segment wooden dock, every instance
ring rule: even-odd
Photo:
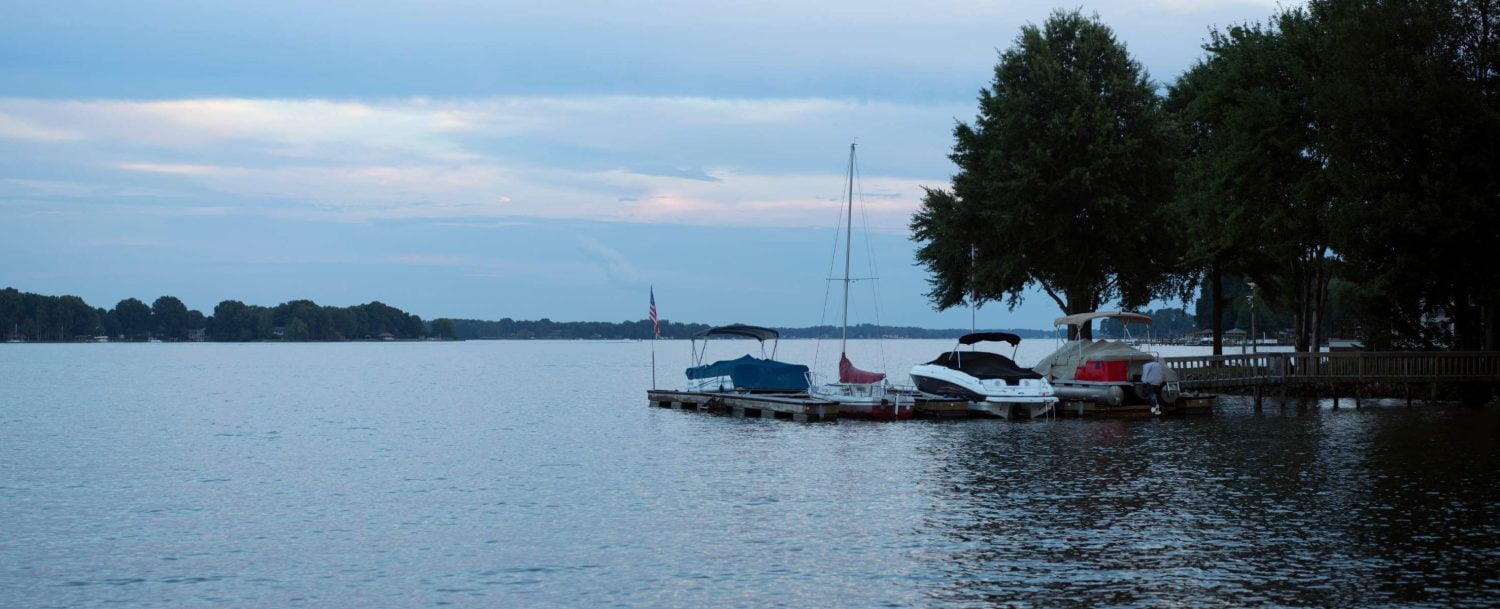
[[[914,396],[914,417],[919,418],[968,418],[972,416],[969,410],[969,404],[968,400],[960,398]]]
[[[1500,351],[1476,351],[1472,352],[1334,352],[1330,353],[1276,352],[1210,356],[1163,357],[1165,365],[1174,370],[1183,389],[1247,393],[1254,395],[1257,408],[1267,392],[1277,392],[1283,400],[1288,393],[1331,395],[1337,408],[1339,397],[1352,397],[1357,407],[1363,397],[1381,394],[1391,397],[1404,397],[1410,404],[1415,393],[1436,401],[1440,387],[1458,385],[1500,385]]]
[[[801,422],[837,421],[839,408],[836,402],[809,398],[805,395],[782,394],[725,393],[691,392],[666,390],[648,390],[648,403],[655,407],[689,410],[699,410],[745,417],[788,419]]]

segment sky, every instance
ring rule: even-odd
[[[548,2],[448,1],[60,2],[9,3],[0,22],[0,285],[46,294],[75,294],[97,306],[169,294],[206,313],[225,298],[269,306],[299,297],[341,306],[378,300],[430,319],[438,317],[622,321],[645,318],[648,289],[654,289],[662,317],[676,321],[803,326],[837,321],[838,293],[829,289],[849,143],[859,142],[853,275],[880,279],[858,283],[851,298],[851,321],[941,328],[968,327],[969,310],[933,311],[907,226],[925,187],[945,188],[955,168],[948,159],[955,121],[971,121],[1000,51],[1010,46],[1024,23],[1041,23],[1057,4],[1025,1],[757,1]],[[1167,84],[1198,59],[1209,29],[1267,17],[1276,7],[1268,0],[1124,0],[1080,6],[1105,21],[1156,81]],[[976,313],[980,327],[1048,328],[1059,312],[1047,297],[1031,293],[1015,311],[993,302]]]

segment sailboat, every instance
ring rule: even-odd
[[[847,354],[849,291],[852,280],[850,276],[852,241],[852,218],[855,160],[855,145],[851,142],[847,181],[847,195],[845,203],[845,247],[843,285],[843,307],[840,356],[838,368],[839,376],[837,383],[819,383],[812,372],[808,373],[810,397],[839,403],[839,416],[847,418],[868,418],[880,420],[904,420],[913,417],[914,405],[910,392],[897,392],[887,381],[886,374],[861,370],[852,363]]]

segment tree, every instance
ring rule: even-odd
[[[152,324],[152,310],[146,304],[135,298],[128,298],[118,302],[112,312],[116,319],[122,335],[128,340],[132,340],[150,336]]]
[[[1262,294],[1292,312],[1299,351],[1318,345],[1308,337],[1319,334],[1331,271],[1328,229],[1331,201],[1323,174],[1324,157],[1317,140],[1319,129],[1310,103],[1319,57],[1315,24],[1299,9],[1276,14],[1271,25],[1248,24],[1211,32],[1206,58],[1193,66],[1170,88],[1167,106],[1184,131],[1188,154],[1178,175],[1178,195],[1173,209],[1183,220],[1187,264],[1208,278],[1215,354],[1221,353],[1227,275],[1248,276],[1257,283]]]
[[[215,306],[212,316],[207,319],[206,333],[209,339],[219,341],[247,341],[256,339],[256,313],[252,308],[237,300],[225,300]]]
[[[161,338],[165,340],[186,340],[190,317],[187,307],[178,299],[171,296],[162,296],[155,300],[151,308],[151,326],[154,332]]]
[[[1162,211],[1171,196],[1174,135],[1149,76],[1098,18],[1058,10],[1040,27],[1025,25],[1012,48],[1001,54],[991,86],[980,93],[979,114],[973,124],[957,124],[952,159],[959,167],[950,191],[929,188],[911,226],[918,245],[916,259],[931,273],[929,298],[940,310],[959,305],[968,297],[980,301],[1003,301],[1014,308],[1027,288],[1039,287],[1067,314],[1092,311],[1115,299],[1124,307],[1141,306],[1160,294],[1187,295],[1186,278],[1174,272],[1178,256]],[[1092,328],[1084,326],[1081,337],[1091,337]]]
[[[118,320],[116,316],[111,312],[99,307],[96,311],[104,335],[108,337],[112,340],[121,334]]]
[[[432,321],[429,335],[443,339],[452,339],[456,337],[453,320],[445,318],[440,318]]]
[[[1335,126],[1322,136],[1329,155],[1329,174],[1339,198],[1333,243],[1344,259],[1348,278],[1356,285],[1351,308],[1361,317],[1366,345],[1377,348],[1394,342],[1418,348],[1500,349],[1500,267],[1490,262],[1500,245],[1500,115],[1500,4],[1493,0],[1313,0],[1308,10],[1324,29],[1329,67],[1316,92],[1315,102],[1323,122]]]

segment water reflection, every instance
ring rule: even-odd
[[[919,533],[945,541],[922,556],[926,565],[945,574],[926,591],[933,604],[959,606],[1193,606],[1306,605],[1332,607],[1381,605],[1489,606],[1497,590],[1497,527],[1496,418],[1493,412],[1416,409],[1409,411],[1338,411],[1274,409],[1255,415],[1244,402],[1230,401],[1218,418],[1177,421],[1067,421],[1048,425],[971,426],[950,430],[928,476],[933,500]]]

